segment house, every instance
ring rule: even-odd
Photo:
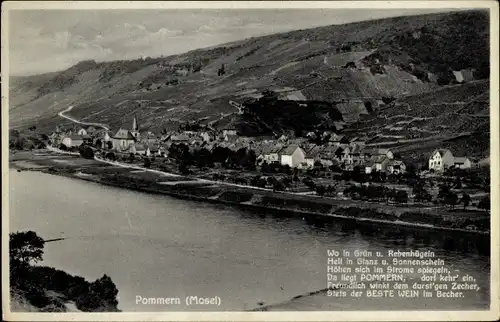
[[[454,160],[454,165],[456,168],[465,169],[470,169],[472,165],[471,160],[466,157],[455,157]]]
[[[365,156],[364,151],[362,147],[356,144],[351,144],[350,147],[350,154],[352,158],[353,162],[354,165],[358,165],[363,164],[365,160]]]
[[[210,134],[207,132],[201,132],[200,134],[200,138],[201,137],[203,141],[208,142],[210,142],[212,138]]]
[[[149,147],[151,154],[151,155],[156,156],[164,156],[166,150],[159,144],[158,144],[154,143],[156,144],[151,144]]]
[[[86,132],[87,130],[87,134],[91,134],[95,133],[97,129],[93,126],[89,126],[88,128],[87,126]]]
[[[146,145],[142,143],[137,143],[130,146],[130,152],[136,154],[145,156],[149,157],[151,155],[151,151],[149,147]]]
[[[83,144],[84,142],[84,138],[80,135],[66,135],[68,136],[64,136],[61,142],[63,144],[67,147],[69,148],[72,147],[77,147]]]
[[[343,129],[344,129],[345,123],[343,122],[338,121],[334,121],[333,123],[336,130],[339,131]]]
[[[387,172],[391,174],[401,174],[405,173],[406,169],[406,168],[405,164],[401,161],[397,160],[390,160],[390,161],[387,165]]]
[[[394,159],[394,156],[392,152],[388,149],[384,149],[380,148],[381,149],[364,149],[363,152],[366,158],[378,157],[383,156],[387,157],[389,159]]]
[[[237,135],[238,133],[236,129],[231,128],[227,128],[222,131],[222,137],[225,137],[229,135]]]
[[[346,165],[352,165],[353,163],[353,161],[351,153],[351,149],[348,147],[344,147],[342,152],[340,161]]]
[[[77,135],[84,136],[82,135],[87,135],[88,133],[86,129],[82,128],[81,128],[77,131]]]
[[[329,140],[329,144],[338,146],[342,144],[349,144],[349,141],[345,135],[342,135],[332,134]]]
[[[320,155],[322,150],[321,147],[317,146],[318,145],[314,145],[308,149],[305,153],[305,162],[303,166],[307,168],[313,168],[316,161],[321,161],[321,159]]]
[[[463,69],[459,71],[453,71],[453,73],[457,82],[461,83],[465,82],[469,82],[474,80],[474,70],[472,69]]]
[[[236,142],[238,140],[239,136],[236,134],[230,133],[228,133],[223,135],[223,140],[227,142]]]
[[[113,143],[113,148],[118,151],[124,151],[128,150],[131,146],[135,144],[137,140],[135,136],[129,131],[125,129],[120,128],[111,139],[112,145]]]
[[[443,171],[450,167],[454,166],[454,157],[451,151],[447,149],[439,149],[434,151],[431,155],[429,159],[429,170],[439,171]]]
[[[278,144],[277,145],[273,145],[265,147],[264,147],[262,152],[259,156],[259,159],[263,160],[262,161],[262,162],[266,162],[269,164],[275,162],[280,162],[280,153],[283,148],[283,146]]]
[[[179,134],[181,135],[174,135],[170,136],[169,140],[173,143],[176,144],[182,144],[180,143],[188,144],[190,140],[188,136],[184,134]]]
[[[93,138],[89,135],[83,135],[80,137],[82,137],[84,145],[85,144],[92,144],[93,142]]]
[[[370,173],[374,171],[380,171],[378,172],[386,171],[388,165],[391,160],[385,156],[376,156],[378,157],[374,157],[367,161],[366,165],[365,166],[365,173],[369,174]]]
[[[99,142],[100,140],[101,148],[104,149],[108,147],[108,142],[112,141],[112,139],[107,131],[101,130],[103,131],[96,131],[93,136],[93,143],[95,144]]]
[[[297,145],[289,145],[288,147],[284,148],[281,152],[281,164],[284,165],[288,165],[293,168],[296,167],[300,167],[304,162],[305,164],[305,154],[304,150]]]

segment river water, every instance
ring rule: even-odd
[[[282,218],[260,215],[234,208],[136,192],[73,179],[35,172],[17,172],[10,169],[10,231],[34,230],[45,239],[66,237],[66,240],[46,243],[43,264],[57,268],[92,281],[108,273],[119,289],[119,308],[125,311],[242,310],[256,308],[260,301],[269,304],[283,302],[297,295],[326,288],[327,249],[386,251],[390,249],[434,251],[450,270],[473,275],[481,289],[464,299],[433,300],[415,299],[405,301],[395,298],[349,300],[345,299],[332,299],[337,309],[376,309],[433,308],[432,303],[442,303],[437,308],[450,309],[485,309],[489,302],[489,256],[475,251],[445,248],[446,243],[432,237],[443,235],[435,232],[420,238],[411,233],[397,233],[353,228],[340,223],[328,228],[318,228],[296,218]],[[171,306],[136,304],[137,297],[178,297],[182,299],[192,295],[221,297],[221,307],[186,307],[183,300],[181,305]],[[314,302],[311,307],[302,309],[314,309]]]

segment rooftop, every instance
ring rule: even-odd
[[[118,139],[131,140],[135,140],[135,138],[128,130],[120,128],[113,137],[113,138]]]

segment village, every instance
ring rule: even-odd
[[[483,163],[472,160],[465,156],[458,156],[448,149],[437,149],[429,152],[428,163],[423,166],[405,163],[397,158],[391,149],[368,147],[362,138],[349,138],[341,134],[309,132],[304,138],[289,138],[284,135],[278,138],[241,137],[235,128],[227,128],[216,132],[203,129],[193,129],[165,132],[160,135],[146,131],[141,131],[137,117],[133,116],[128,130],[126,125],[114,132],[92,126],[74,127],[66,129],[57,128],[48,137],[50,145],[61,150],[78,152],[81,146],[91,146],[94,155],[109,160],[204,179],[303,195],[315,195],[332,198],[348,199],[432,207],[454,208],[462,203],[464,209],[489,209],[489,172]]]

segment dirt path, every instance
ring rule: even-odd
[[[71,121],[75,123],[90,126],[95,126],[103,128],[105,130],[109,130],[109,127],[103,124],[99,123],[83,122],[75,119],[71,117],[64,114],[66,112],[68,112],[72,110],[74,106],[72,106],[74,105],[70,106],[66,109],[65,110],[58,113],[59,116],[66,119]]]

